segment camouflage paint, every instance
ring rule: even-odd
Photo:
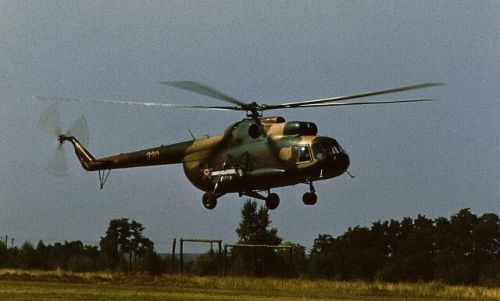
[[[346,171],[349,165],[349,158],[345,152],[332,153],[320,159],[314,158],[311,147],[313,143],[321,142],[340,147],[335,139],[327,137],[316,136],[317,128],[314,123],[297,121],[287,122],[281,117],[268,117],[257,120],[246,118],[228,127],[222,135],[182,142],[103,158],[95,159],[75,137],[60,136],[60,142],[69,141],[73,144],[77,156],[85,170],[90,171],[128,168],[135,167],[182,163],[187,177],[192,184],[201,190],[214,192],[220,195],[232,192],[240,193],[261,190],[332,178],[340,175]],[[297,162],[298,147],[305,144],[309,147],[311,160],[303,162]],[[262,134],[256,138],[252,138],[248,131],[257,126]]]

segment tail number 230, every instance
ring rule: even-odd
[[[160,157],[160,152],[158,151],[150,151],[146,153],[146,159],[149,161],[158,160]]]

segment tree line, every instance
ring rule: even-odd
[[[430,219],[420,215],[415,219],[405,218],[400,221],[393,220],[375,222],[369,227],[360,227],[350,228],[342,235],[335,237],[328,235],[320,235],[315,239],[309,260],[310,275],[315,277],[344,280],[360,279],[365,280],[398,281],[428,281],[435,280],[453,284],[500,284],[500,220],[496,214],[486,213],[478,217],[467,209],[463,209],[449,219],[442,217]]]
[[[30,242],[25,242],[19,247],[8,248],[4,243],[0,241],[0,267],[9,268],[55,270],[60,269],[78,272],[97,271],[140,271],[158,274],[166,270],[165,264],[154,250],[154,243],[143,235],[144,226],[138,222],[124,218],[111,220],[105,235],[101,238],[99,246],[85,245],[80,241],[65,242],[46,245],[42,240],[35,246]]]
[[[356,280],[396,282],[439,281],[451,284],[467,284],[500,285],[500,220],[497,214],[489,213],[477,216],[468,209],[463,209],[449,218],[440,217],[432,220],[420,214],[414,219],[407,217],[401,220],[379,221],[375,222],[369,227],[355,226],[337,237],[327,234],[321,234],[316,238],[308,256],[306,256],[304,247],[290,242],[283,242],[275,228],[270,228],[271,221],[266,207],[258,209],[256,203],[250,201],[244,204],[242,211],[242,220],[236,231],[239,236],[239,244],[281,244],[294,246],[293,259],[289,261],[289,254],[281,250],[263,249],[250,250],[246,249],[236,249],[232,251],[229,270],[231,274],[240,275],[290,277],[290,262],[292,266],[291,276],[348,281]],[[203,266],[210,266],[206,257],[200,262],[193,262],[195,273],[209,273],[210,269],[203,269]]]
[[[469,284],[500,285],[500,218],[495,214],[489,212],[477,217],[468,209],[463,209],[449,218],[440,217],[433,220],[419,214],[415,219],[407,217],[400,220],[378,221],[367,227],[357,226],[336,237],[328,234],[320,234],[314,241],[313,247],[307,255],[304,247],[281,239],[276,228],[272,228],[269,212],[265,206],[257,206],[256,202],[248,200],[241,209],[241,221],[236,230],[239,244],[252,245],[284,245],[293,247],[293,253],[286,249],[260,248],[231,248],[226,260],[227,273],[231,275],[244,275],[262,277],[302,277],[341,280],[354,280],[400,282],[437,281],[453,284]],[[158,274],[169,272],[178,264],[177,260],[172,261],[170,255],[163,258],[154,250],[154,243],[143,235],[144,226],[137,222],[123,218],[110,221],[109,227],[97,246],[85,245],[79,241],[59,243],[45,245],[41,240],[36,247],[27,241],[20,247],[9,248],[0,241],[0,267],[35,269],[64,269],[74,271],[137,271]],[[222,258],[212,250],[187,264],[186,272],[199,275],[218,275]]]

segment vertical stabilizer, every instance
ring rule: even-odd
[[[95,159],[89,151],[73,136],[71,136],[59,135],[58,140],[59,138],[59,144],[63,144],[65,140],[71,142],[74,147],[75,153],[80,162],[82,166],[85,170],[89,171],[96,170],[93,167],[92,163],[94,163]]]

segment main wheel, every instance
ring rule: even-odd
[[[315,193],[311,192],[305,192],[303,196],[303,201],[305,205],[312,205],[316,204],[317,200],[317,195]]]
[[[270,193],[267,197],[265,201],[266,201],[266,207],[271,210],[272,210],[276,209],[279,205],[280,200],[279,196],[275,193]]]
[[[211,192],[208,192],[204,193],[202,198],[202,202],[205,208],[210,209],[210,210],[215,208],[217,204],[217,199],[213,193]]]

